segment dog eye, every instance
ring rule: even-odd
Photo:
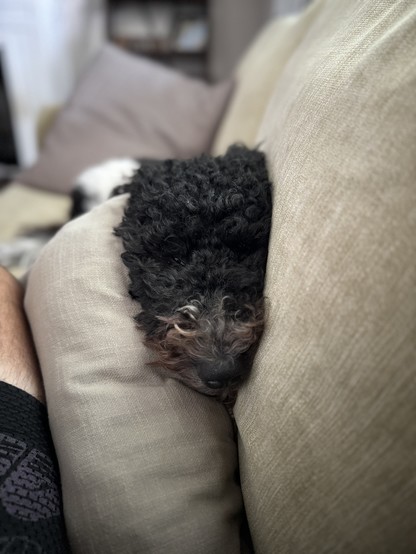
[[[241,308],[243,309],[239,309],[235,312],[234,317],[237,321],[241,321],[243,322],[249,320],[252,314],[252,312],[246,308]]]
[[[185,330],[191,330],[195,327],[194,323],[192,319],[187,319],[184,321],[182,321],[178,324],[180,328],[184,329]]]
[[[194,334],[194,326],[190,323],[186,322],[182,322],[179,324],[177,323],[173,324],[173,327],[180,335],[185,336],[190,336]]]
[[[194,306],[190,305],[188,306],[184,306],[175,310],[187,321],[195,321],[198,315],[198,309]]]
[[[193,323],[195,319],[192,313],[185,311],[187,312],[183,312],[182,315],[184,318],[187,324]]]

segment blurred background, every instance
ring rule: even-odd
[[[7,179],[17,166],[28,166],[36,159],[41,137],[56,112],[66,102],[83,71],[107,40],[135,54],[144,55],[198,78],[211,82],[216,82],[230,75],[243,52],[255,35],[266,22],[275,16],[295,13],[305,6],[309,0],[173,0],[169,1],[135,0],[0,0],[0,181]]]

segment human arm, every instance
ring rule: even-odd
[[[44,392],[38,362],[23,307],[23,286],[5,269],[0,266],[0,381],[10,384],[28,393],[45,404]]]
[[[60,483],[58,466],[50,433],[40,370],[23,308],[23,293],[21,285],[4,269],[0,267],[0,546],[17,552],[32,551],[50,553],[63,553],[68,551],[63,515]]]

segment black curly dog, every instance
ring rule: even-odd
[[[233,145],[224,156],[212,157],[205,155],[186,161],[170,160],[142,164],[128,185],[118,187],[115,193],[130,192],[122,222],[114,231],[121,238],[126,250],[122,258],[130,273],[130,296],[141,304],[141,312],[134,318],[145,335],[144,343],[158,354],[153,364],[165,368],[174,377],[200,392],[225,400],[231,397],[249,371],[255,350],[264,327],[264,302],[263,291],[272,208],[271,189],[264,156],[261,152]]]

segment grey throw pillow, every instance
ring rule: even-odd
[[[212,140],[231,91],[232,82],[228,81],[215,85],[209,85],[201,81],[190,78],[149,60],[131,55],[111,45],[106,45],[80,82],[66,107],[61,111],[47,136],[39,158],[35,165],[16,176],[19,182],[58,192],[69,192],[78,174],[88,167],[112,157],[123,156],[161,158],[185,158],[209,151]]]

